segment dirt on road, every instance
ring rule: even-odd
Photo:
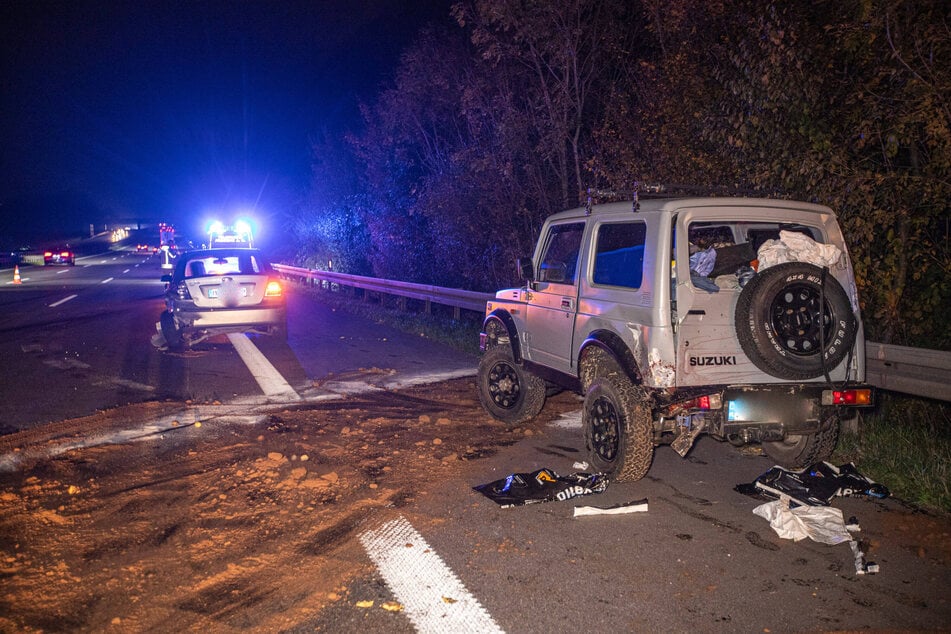
[[[331,631],[341,610],[373,612],[368,630],[405,631],[411,629],[397,602],[385,599],[385,589],[366,586],[374,571],[357,538],[368,524],[410,509],[425,496],[438,496],[450,486],[460,490],[486,481],[485,458],[531,436],[543,436],[550,420],[580,407],[577,398],[567,393],[551,398],[537,421],[512,429],[490,419],[478,403],[472,378],[398,390],[381,390],[274,411],[249,421],[232,415],[177,421],[125,443],[84,445],[78,439],[109,435],[137,421],[166,418],[185,407],[179,403],[149,403],[0,438],[0,513],[0,631]],[[947,522],[912,513],[895,516],[892,537],[948,561],[951,557]],[[425,530],[445,520],[431,516]]]
[[[25,457],[17,470],[0,475],[0,631],[221,631],[244,630],[277,631],[322,629],[322,612],[329,606],[366,606],[365,596],[351,594],[350,583],[370,573],[370,564],[356,537],[368,518],[394,513],[433,491],[434,483],[462,477],[481,459],[541,428],[549,419],[579,405],[570,395],[552,399],[542,416],[529,427],[509,428],[490,419],[479,406],[472,378],[397,391],[384,390],[275,412],[254,425],[220,418],[172,426],[130,443],[68,448],[77,439],[170,413],[182,404],[150,403],[0,438],[0,454]],[[376,605],[397,614],[401,605]]]

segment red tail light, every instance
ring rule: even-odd
[[[872,389],[827,390],[822,393],[822,405],[829,405],[872,406]]]

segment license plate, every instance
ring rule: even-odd
[[[207,297],[211,299],[219,298],[219,288],[210,288],[207,292]],[[242,286],[240,289],[240,297],[247,297],[248,289]]]

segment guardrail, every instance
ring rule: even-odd
[[[458,320],[461,309],[484,313],[486,302],[494,296],[493,294],[440,287],[429,285],[375,278],[302,268],[279,264],[272,265],[284,278],[295,278],[299,281],[308,285],[330,289],[334,287],[358,288],[370,293],[385,294],[424,301],[424,311],[429,313],[433,303],[449,306],[454,309],[454,315]]]
[[[951,352],[940,351],[885,344],[866,341],[866,377],[868,383],[882,389],[951,402]],[[429,314],[432,302],[453,307],[457,320],[461,309],[483,313],[486,302],[495,296],[492,294],[375,278],[275,264],[274,268],[283,276],[310,285],[333,290],[335,286],[339,288],[358,288],[370,293],[387,294],[402,298],[411,298],[425,302],[425,311]]]
[[[945,401],[951,401],[951,352],[947,352],[885,344],[866,341],[866,378],[869,383],[883,389]]]

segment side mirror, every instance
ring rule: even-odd
[[[535,279],[533,263],[532,259],[528,257],[519,257],[517,260],[517,268],[519,273],[520,279],[524,280],[530,283],[534,281]]]
[[[171,283],[172,281],[172,275],[170,274],[166,274],[161,276],[161,281],[167,283]]]

